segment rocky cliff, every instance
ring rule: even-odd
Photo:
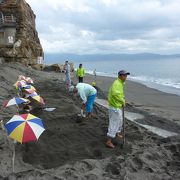
[[[37,30],[36,32],[35,19],[36,17],[30,6],[26,2],[25,0],[0,0],[0,61],[15,61],[20,62],[27,65],[34,65],[38,63],[38,60],[42,60],[43,58],[43,50],[39,40]]]

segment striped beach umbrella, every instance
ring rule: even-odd
[[[27,89],[23,88],[23,91],[26,93],[31,94],[35,92],[37,92],[33,89]]]
[[[26,94],[26,98],[33,97],[33,96],[37,96],[38,95],[37,92],[34,91],[32,94]]]
[[[34,141],[38,140],[38,139],[45,129],[41,119],[29,113],[29,114],[14,115],[5,125],[6,130],[7,128],[8,136],[13,139],[21,143],[29,142],[30,141]]]
[[[29,77],[26,77],[25,80],[28,84],[34,84],[33,80]]]
[[[34,95],[36,96],[31,96],[31,98],[35,100],[40,103],[40,104],[45,105],[44,99],[40,96],[38,95]]]
[[[22,86],[22,88],[27,89],[33,90],[36,91],[35,87],[31,85],[26,85]]]
[[[27,85],[26,82],[27,81],[21,80],[19,81],[17,81],[13,86],[17,87],[16,88],[16,89],[21,88],[22,88],[22,87]]]
[[[21,75],[19,75],[18,80],[25,80],[27,78],[25,76]]]
[[[7,107],[12,105],[16,105],[24,103],[29,102],[29,100],[24,98],[15,97],[11,99],[3,102],[3,107]]]

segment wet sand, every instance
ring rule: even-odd
[[[6,133],[0,129],[0,157],[1,161],[0,176],[1,179],[45,179],[89,179],[93,180],[128,179],[136,180],[147,179],[151,180],[170,179],[176,180],[180,179],[180,136],[165,138],[156,135],[141,127],[134,123],[127,120],[126,127],[126,143],[122,147],[122,140],[116,139],[114,141],[116,148],[112,150],[105,147],[106,134],[108,125],[108,114],[107,109],[95,103],[92,119],[82,119],[76,115],[80,112],[80,101],[78,97],[75,97],[68,93],[66,89],[59,73],[35,71],[17,64],[4,64],[0,68],[0,78],[1,82],[0,91],[0,104],[5,99],[13,97],[16,93],[12,85],[20,74],[32,77],[39,94],[44,97],[46,103],[46,107],[52,107],[57,109],[52,112],[36,109],[32,113],[42,119],[46,129],[37,142],[30,142],[22,145],[17,142],[16,147],[15,172],[16,173],[12,174],[11,157],[12,159],[12,140],[6,140]],[[143,115],[144,119],[138,120],[145,124],[150,124],[180,134],[180,127],[175,121],[164,118],[166,115],[161,116],[151,108],[152,104],[142,100],[133,94],[136,89],[137,93],[146,94],[148,88],[149,96],[154,96],[153,92],[156,91],[135,83],[128,81],[126,89],[129,104],[126,106],[126,111],[139,113]],[[107,91],[113,80],[112,78],[97,77],[98,93],[98,98],[106,98]],[[0,118],[7,122],[15,113],[16,109],[12,107],[13,108],[1,109]],[[168,95],[170,105],[174,100],[174,95]],[[164,93],[158,92],[155,99],[162,96],[166,97]],[[91,76],[85,76],[85,82],[91,82]],[[76,82],[75,77],[72,81]],[[140,89],[137,87],[145,87]],[[170,109],[174,109],[173,105]]]

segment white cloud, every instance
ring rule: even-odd
[[[132,52],[137,53],[141,52],[164,53],[164,54],[179,53],[180,49],[179,41],[180,37],[179,33],[180,29],[180,23],[179,19],[180,15],[180,0],[153,0],[149,1],[145,0],[95,0],[91,1],[77,0],[76,1],[72,0],[43,0],[43,2],[35,0],[26,0],[31,6],[36,15],[36,23],[39,36],[45,52],[73,53],[80,54],[86,53],[89,54],[98,53],[102,54],[113,53],[128,53]]]
[[[113,5],[117,5],[118,3],[118,1],[116,0],[102,0],[102,3],[106,5],[108,7],[112,6]]]

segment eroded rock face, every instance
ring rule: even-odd
[[[26,2],[25,0],[0,0],[0,59],[6,61],[15,61],[20,62],[27,65],[34,65],[38,63],[38,59],[42,59],[43,55],[43,50],[39,40],[35,25],[35,19],[36,17],[30,6]]]

